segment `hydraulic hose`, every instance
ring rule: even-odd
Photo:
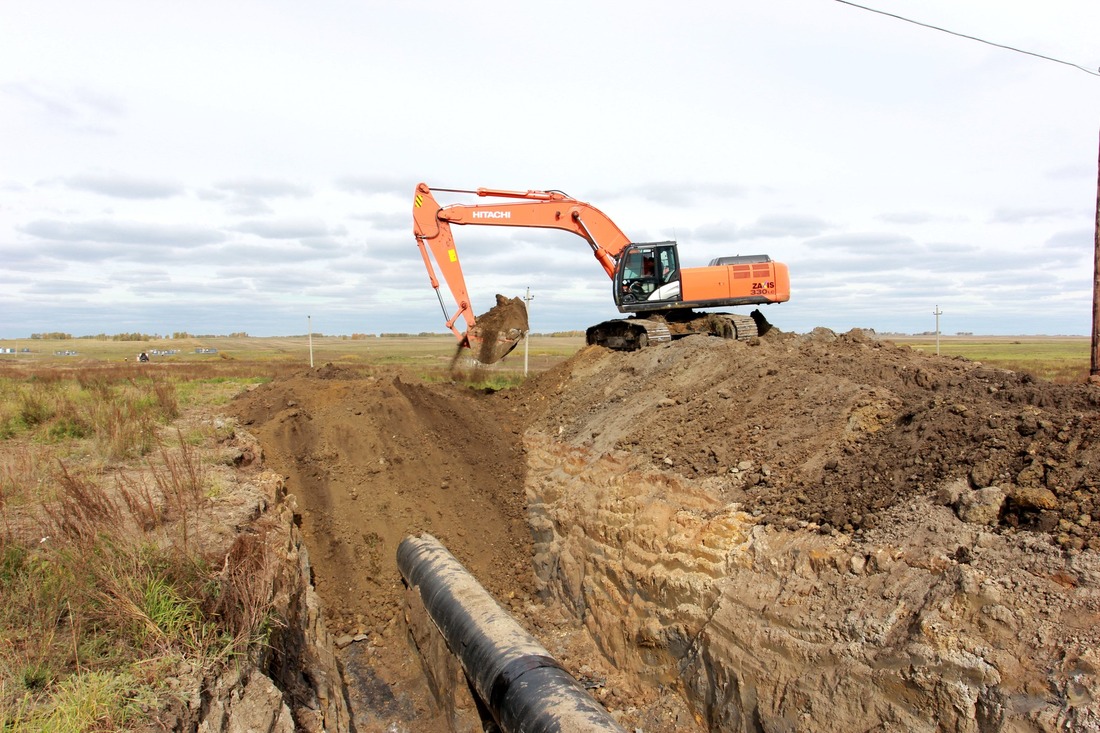
[[[398,567],[408,586],[417,590],[429,615],[458,659],[481,700],[504,733],[569,733],[626,732],[549,653],[508,614],[444,546],[433,536],[426,535],[405,537],[397,551]]]

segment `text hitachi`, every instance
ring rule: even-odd
[[[511,215],[511,212],[501,211],[474,211],[472,214],[472,218],[479,219],[483,218],[502,219],[510,219]]]

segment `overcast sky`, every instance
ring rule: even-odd
[[[829,0],[563,2],[194,2],[37,0],[0,4],[0,339],[40,332],[303,334],[444,331],[444,318],[412,237],[411,205],[416,183],[455,188],[558,189],[601,208],[636,242],[676,238],[688,267],[721,255],[767,253],[791,268],[792,300],[764,312],[782,330],[931,331],[939,305],[943,332],[1090,334],[1100,112],[1100,79],[1073,67],[978,43]],[[616,315],[608,279],[582,239],[563,232],[470,226],[454,229],[477,313],[490,308],[495,293],[521,297],[529,286],[535,331],[577,330]],[[1097,70],[1100,65],[1100,2],[1090,0],[865,0],[868,6]],[[439,193],[441,204],[472,200]]]

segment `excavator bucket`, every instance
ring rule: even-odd
[[[525,303],[519,297],[508,299],[498,293],[496,305],[485,313],[476,317],[475,323],[466,333],[466,341],[477,361],[483,364],[490,364],[498,362],[514,349],[526,334],[529,328]]]

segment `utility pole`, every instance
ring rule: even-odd
[[[936,354],[940,355],[940,327],[939,318],[942,313],[937,303],[934,313],[936,320],[935,333],[936,339]]]
[[[1098,156],[1098,176],[1095,230],[1094,238],[1094,286],[1092,316],[1091,355],[1090,376],[1094,378],[1100,377],[1100,156]]]
[[[309,352],[310,368],[312,369],[314,365],[313,348],[312,331],[311,320],[311,316],[307,315],[307,320],[309,337]]]
[[[528,346],[530,326],[530,317],[529,304],[533,297],[530,293],[530,288],[527,286],[526,293],[524,298],[526,314],[528,319],[528,330],[524,335],[524,376],[526,377],[528,373]]]

